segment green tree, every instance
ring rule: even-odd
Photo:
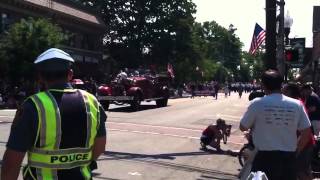
[[[53,24],[49,20],[43,19],[36,19],[30,18],[26,20],[24,18],[19,22],[11,26],[8,31],[3,34],[0,40],[0,56],[1,62],[3,69],[3,75],[7,75],[12,81],[16,81],[23,77],[26,78],[30,78],[32,75],[32,64],[38,55],[46,49],[54,47],[58,47],[63,41],[66,38],[59,27]]]
[[[196,64],[200,64],[201,68],[204,72],[204,80],[210,80],[214,79],[223,82],[226,80],[231,79],[231,75],[236,73],[236,69],[237,65],[240,65],[241,55],[241,50],[242,44],[238,38],[235,33],[236,30],[233,25],[230,25],[229,30],[221,26],[214,21],[210,22],[198,23],[194,23],[192,31],[192,44],[194,56],[198,57],[198,60]]]
[[[242,55],[240,69],[236,75],[241,79],[238,80],[243,81],[252,81],[260,77],[264,69],[263,60],[263,55],[265,55],[261,52],[258,52],[254,55],[251,54],[247,52],[242,52]]]
[[[193,15],[196,11],[196,5],[190,0],[164,0],[160,1],[152,0],[129,0],[107,1],[77,0],[73,0],[91,7],[96,8],[100,11],[105,22],[108,26],[105,35],[105,46],[112,58],[116,60],[120,68],[125,67],[136,67],[139,65],[147,65],[154,64],[164,67],[168,61],[172,63],[176,73],[176,80],[178,84],[191,80],[198,76],[199,72],[195,70],[197,66],[203,71],[202,76],[203,80],[212,80],[212,78],[222,79],[236,71],[236,67],[240,64],[242,44],[236,34],[236,28],[232,25],[227,29],[221,26],[214,21],[201,23],[195,22]],[[217,71],[219,75],[215,74]]]
[[[234,34],[236,30],[231,24],[229,29],[227,29],[221,26],[214,21],[210,21],[212,22],[204,22],[202,25],[202,29],[197,29],[201,31],[201,36],[206,44],[207,48],[208,48],[206,52],[205,57],[209,58],[210,59],[214,59],[220,62],[225,66],[233,69],[237,66],[235,65],[240,62],[242,44],[237,36]]]
[[[164,0],[160,1],[152,0],[129,0],[107,1],[73,0],[100,10],[102,16],[105,22],[108,26],[105,33],[105,46],[109,51],[111,56],[118,61],[121,67],[136,67],[145,64],[151,64],[164,65],[168,62],[183,61],[187,58],[193,59],[191,39],[191,31],[194,21],[193,14],[196,12],[195,5],[191,0]]]

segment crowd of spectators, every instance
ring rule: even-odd
[[[36,88],[35,84],[30,81],[25,81],[21,80],[20,82],[13,85],[4,80],[0,80],[0,108],[17,108],[23,101],[26,97],[34,93]]]
[[[22,80],[17,83],[13,84],[5,80],[0,79],[0,109],[8,108],[11,109],[15,109],[29,96],[37,92],[39,88],[36,83],[37,82],[26,80]],[[93,94],[97,94],[96,93],[98,86],[96,82],[93,78],[83,78],[83,84],[71,84],[76,88],[83,89]]]
[[[270,70],[265,72],[262,77],[263,89],[260,93],[254,93],[258,91],[254,91],[250,95],[248,100],[252,100],[256,97],[261,97],[250,104],[240,123],[240,130],[249,130],[254,142],[255,150],[252,150],[250,155],[253,161],[248,162],[251,166],[244,166],[246,169],[241,170],[240,179],[247,179],[248,172],[262,171],[267,175],[268,179],[300,179],[309,180],[313,179],[314,173],[318,175],[320,168],[319,164],[320,160],[318,156],[319,151],[320,129],[320,98],[315,92],[311,84],[303,84],[292,82],[286,83],[282,83],[282,77],[275,71]],[[269,132],[272,128],[272,133]]]

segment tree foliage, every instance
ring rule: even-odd
[[[108,27],[105,33],[105,45],[112,57],[119,62],[120,67],[136,67],[142,64],[153,64],[164,65],[170,61],[175,61],[179,59],[183,59],[187,56],[193,56],[190,42],[191,36],[191,30],[194,20],[192,15],[196,12],[194,3],[190,0],[164,0],[160,1],[152,0],[125,0],[111,1],[107,0],[101,1],[79,0],[74,0],[95,8],[100,10],[104,20]]]
[[[0,54],[2,67],[2,75],[7,75],[11,80],[16,81],[21,77],[30,78],[32,74],[32,64],[38,55],[46,49],[59,46],[65,38],[64,35],[59,27],[51,23],[45,19],[36,19],[30,18],[26,20],[24,18],[19,22],[11,26],[8,31],[3,34],[0,40]]]
[[[263,70],[264,72],[263,58],[264,54],[260,51],[254,55],[252,55],[247,52],[243,52],[242,54],[242,58],[240,67],[239,74],[237,78],[238,79],[241,81],[252,81],[258,77],[261,77]]]
[[[200,23],[196,22],[193,16],[196,11],[196,7],[192,0],[164,0],[160,1],[154,0],[101,0],[97,1],[89,0],[71,0],[93,9],[94,8],[101,16],[107,26],[104,39],[105,50],[114,69],[125,68],[136,68],[140,66],[147,66],[153,65],[164,70],[168,62],[173,65],[177,84],[192,81],[207,81],[216,80],[221,82],[233,80],[242,81],[250,81],[262,71],[262,57],[261,53],[255,56],[246,53],[242,53],[242,44],[236,34],[236,28],[231,24],[228,28],[224,28],[214,21]],[[3,34],[0,40],[0,78],[5,75],[15,80],[21,77],[30,77],[32,63],[39,53],[50,47],[56,47],[60,45],[67,36],[62,33],[61,29],[47,20],[41,19],[35,20],[31,18],[27,20],[22,20],[18,23],[12,26],[7,33]]]
[[[230,80],[232,75],[239,80],[242,79],[247,80],[251,78],[249,71],[243,64],[242,44],[236,34],[236,28],[231,24],[228,28],[224,28],[214,21],[199,23],[195,22],[193,15],[196,13],[196,5],[190,0],[120,0],[116,1],[106,0],[97,1],[87,0],[73,0],[100,11],[103,18],[108,27],[105,32],[105,47],[110,56],[117,62],[118,68],[131,67],[154,64],[164,67],[169,61],[173,64],[176,74],[176,82],[181,83],[186,81],[201,80],[210,80],[215,79],[221,81]],[[240,65],[244,67],[240,72],[237,68]],[[244,78],[239,78],[244,75]]]
[[[231,74],[236,74],[236,67],[240,64],[241,56],[241,50],[242,44],[238,38],[235,33],[236,29],[231,24],[228,30],[221,26],[214,21],[209,22],[199,23],[194,23],[193,30],[193,36],[192,41],[193,47],[198,54],[200,58],[198,62],[197,66],[199,66],[202,72],[203,80],[212,80],[214,79],[223,82],[230,79]]]

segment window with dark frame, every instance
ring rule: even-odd
[[[0,18],[1,18],[0,25],[0,33],[1,33],[8,29],[9,25],[9,18],[7,13],[0,12],[1,17]]]

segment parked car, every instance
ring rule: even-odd
[[[133,111],[139,110],[140,105],[143,100],[148,102],[152,101],[156,101],[156,105],[159,107],[163,107],[167,106],[169,95],[169,90],[168,86],[171,78],[166,75],[157,75],[155,76],[135,76],[123,78],[119,77],[115,78],[109,85],[101,85],[98,89],[97,97],[100,102],[104,107],[106,111],[111,103],[120,105],[125,104],[130,104]]]

